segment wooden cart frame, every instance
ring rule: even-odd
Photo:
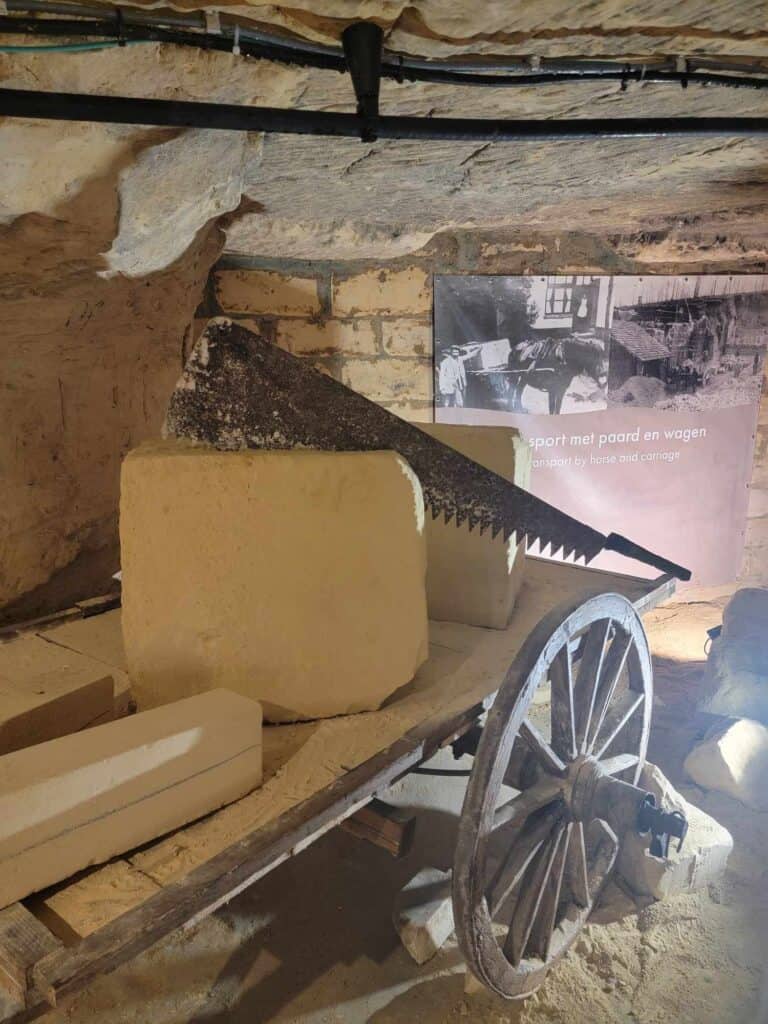
[[[433,715],[407,731],[399,739],[297,805],[243,837],[125,913],[72,945],[64,945],[43,923],[25,901],[0,912],[0,978],[12,998],[0,1020],[16,1024],[39,1017],[56,1004],[86,987],[91,981],[125,963],[177,929],[194,925],[356,812],[412,770],[473,729],[493,705],[498,690],[521,647],[521,636],[511,634],[505,650],[503,632],[466,627],[474,638],[486,633],[499,650],[496,679],[485,684],[489,692],[456,713]],[[640,615],[672,594],[675,582],[666,576],[652,581],[531,558],[531,567],[555,577],[555,589],[588,596],[614,592],[624,593],[627,605]],[[480,775],[498,773],[498,743],[473,774],[469,789],[474,791],[475,804],[491,783]],[[477,955],[466,951],[472,937],[459,938],[472,970],[491,987],[507,996],[517,994],[477,964]],[[457,932],[468,907],[466,892],[457,905]],[[87,603],[65,617],[93,614],[97,608]],[[466,847],[475,841],[465,825],[460,841]],[[526,991],[530,991],[536,979],[528,979]],[[520,965],[522,954],[518,947],[515,957]],[[528,978],[523,960],[522,977]],[[511,707],[502,712],[509,719]]]

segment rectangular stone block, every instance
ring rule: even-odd
[[[107,665],[49,642],[32,634],[0,646],[0,754],[8,753],[86,728],[103,716],[112,714],[114,705],[114,687],[112,673]]]
[[[424,515],[420,484],[404,460],[393,452],[245,451],[222,452],[177,441],[144,446],[129,455],[123,465],[121,507],[124,636],[131,678],[140,709],[222,685],[263,702],[265,717],[275,721],[309,719],[373,709],[412,677],[427,654]]]
[[[254,269],[223,269],[215,272],[214,279],[216,294],[219,303],[225,312],[249,314],[294,315],[317,315],[321,309],[317,279],[313,277],[288,276],[277,272]]]
[[[296,355],[317,354],[330,354],[375,355],[377,351],[376,340],[372,322],[366,319],[359,318],[345,321],[332,319],[321,322],[315,322],[297,319],[281,321],[278,326],[277,341],[280,346]]]
[[[0,764],[0,906],[5,906],[47,886],[170,831],[246,794],[261,782],[261,710],[258,703],[227,691],[218,690],[4,756]]]
[[[524,545],[517,544],[513,537],[506,542],[500,534],[494,539],[489,532],[470,531],[466,523],[460,526],[427,516],[427,599],[430,618],[501,629],[508,625],[523,578],[525,561]],[[530,449],[515,430],[503,427],[470,427],[440,424],[420,426],[425,432],[518,486],[527,487],[530,479]]]
[[[369,315],[375,313],[390,315],[429,313],[432,304],[431,275],[419,267],[414,266],[396,270],[375,269],[347,278],[333,277],[332,308],[335,316]]]
[[[454,930],[454,922],[451,892],[451,873],[427,866],[413,876],[397,896],[393,916],[395,927],[405,948],[418,965],[429,961],[443,946]]]

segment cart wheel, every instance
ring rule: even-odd
[[[652,672],[647,640],[639,617],[630,602],[616,594],[602,594],[581,603],[568,602],[543,618],[521,649],[501,685],[482,732],[462,810],[453,874],[454,914],[459,945],[470,970],[493,991],[505,998],[520,998],[533,992],[543,981],[549,968],[563,957],[586,922],[618,853],[618,837],[593,809],[593,778],[606,775],[635,784],[645,762],[652,704]]]

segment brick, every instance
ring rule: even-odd
[[[372,270],[352,277],[339,279],[334,276],[333,285],[333,313],[338,316],[378,313],[389,315],[428,313],[431,309],[431,277],[420,267],[410,267],[400,270]]]
[[[375,355],[377,350],[375,335],[372,322],[366,319],[344,320],[331,319],[324,322],[314,322],[302,320],[284,320],[279,323],[277,333],[277,341],[280,346],[297,355],[312,354],[330,354]]]
[[[342,367],[342,381],[349,387],[376,402],[417,401],[431,402],[432,384],[432,361],[382,358],[378,360],[351,360]]]
[[[220,270],[214,275],[217,298],[224,312],[281,315],[317,315],[321,310],[317,279],[313,277],[294,277],[271,271],[257,270]]]
[[[410,356],[423,357],[431,356],[433,346],[432,337],[432,327],[430,321],[407,319],[385,320],[381,322],[382,337],[384,350],[390,355],[406,357]]]

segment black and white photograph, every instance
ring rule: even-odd
[[[435,282],[435,401],[438,408],[462,407],[502,412],[558,415],[599,411],[607,407],[608,361],[611,278],[583,275],[579,276],[516,277],[496,276],[436,277]]]
[[[631,277],[615,279],[613,316],[611,325],[607,400],[610,407],[626,405],[657,408],[676,411],[700,411],[751,404],[759,399],[763,376],[763,364],[768,333],[768,285],[764,277],[740,275],[698,276],[680,277]]]
[[[499,413],[553,415],[595,412],[616,407],[652,407],[673,411],[694,412],[752,404],[759,399],[768,331],[768,280],[760,275],[625,276],[558,275],[554,276],[447,276],[435,278],[435,402],[437,410],[449,408],[477,409]]]

